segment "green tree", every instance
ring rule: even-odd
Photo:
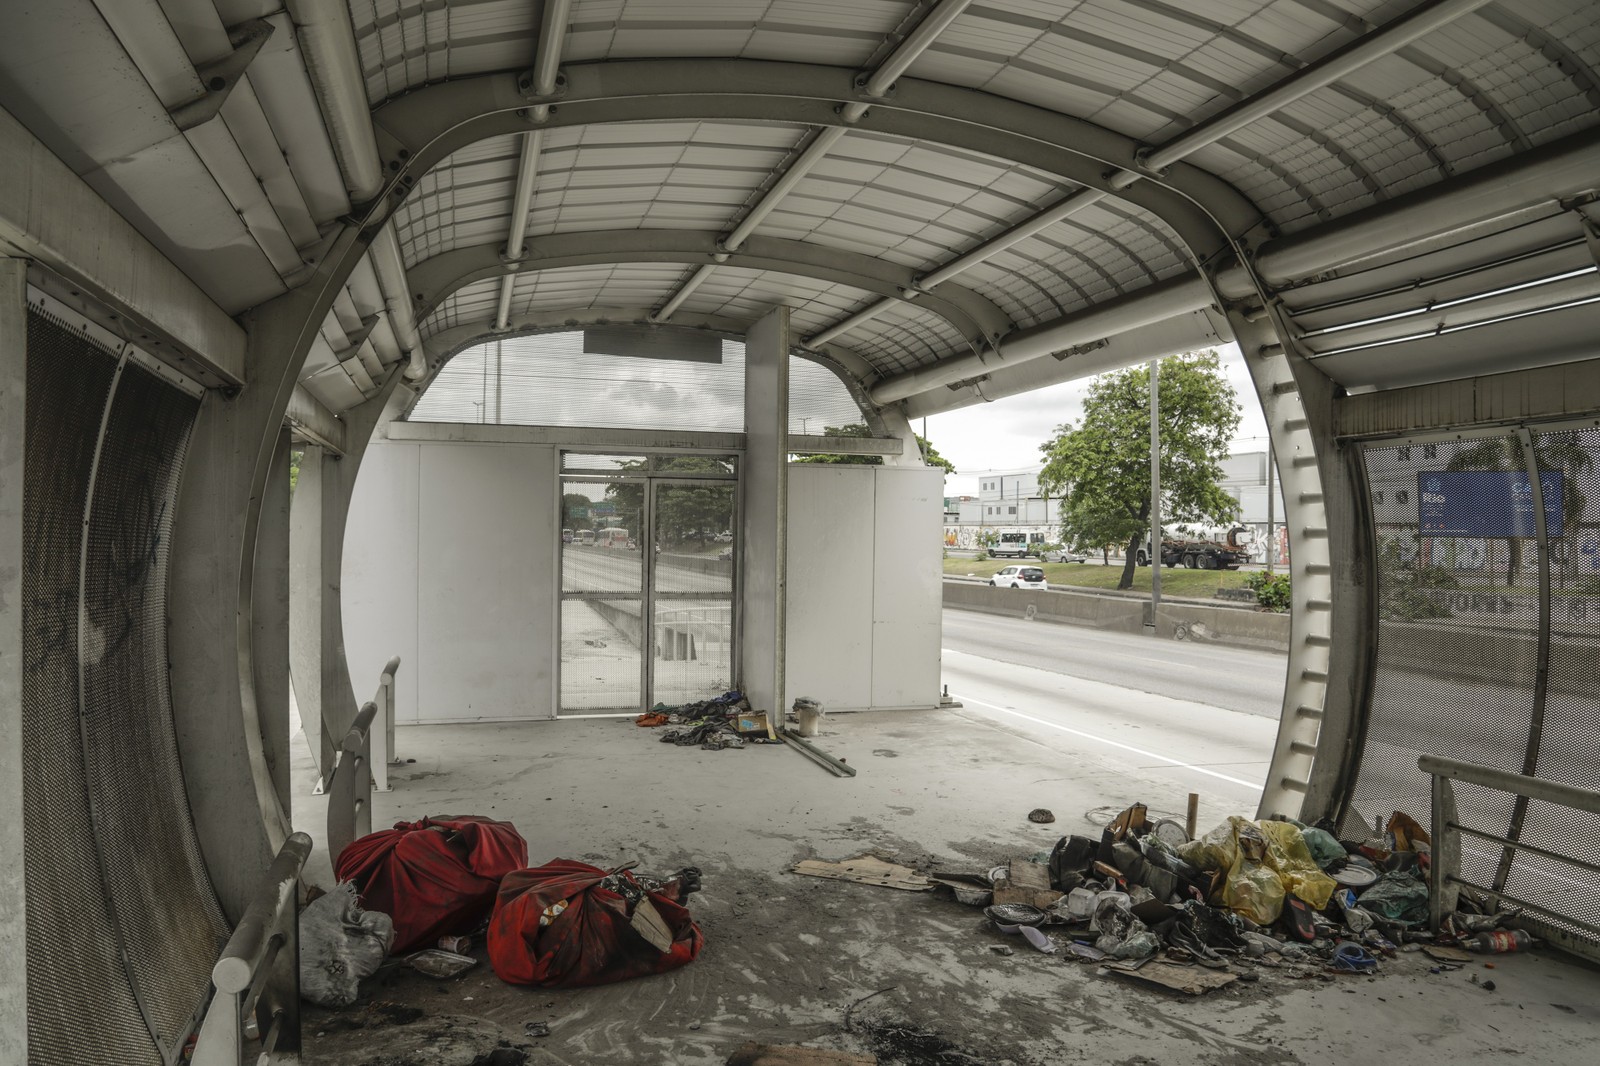
[[[586,495],[577,493],[564,493],[562,499],[562,527],[575,530],[585,528],[592,528],[592,517],[589,510],[593,503],[592,499]]]
[[[1559,470],[1562,474],[1563,493],[1562,508],[1564,529],[1573,530],[1582,520],[1587,501],[1572,474],[1592,471],[1594,460],[1576,433],[1542,434],[1535,438],[1534,457],[1540,471]],[[1446,469],[1453,471],[1477,470],[1514,472],[1526,470],[1526,460],[1520,439],[1513,436],[1497,436],[1483,439],[1457,452],[1447,461]],[[1506,584],[1514,587],[1523,559],[1523,539],[1508,538]]]
[[[858,465],[882,465],[881,456],[822,454],[817,453],[799,453],[794,461],[805,463]],[[941,468],[947,475],[957,473],[954,464],[940,455],[931,443],[920,435],[914,435],[925,465]],[[824,435],[847,437],[872,437],[871,429],[864,423],[853,423],[841,427],[828,426],[824,428]]]
[[[696,542],[703,548],[708,540],[733,525],[733,485],[727,481],[696,483],[658,484],[656,492],[655,536],[659,545],[674,545]],[[656,473],[729,473],[732,469],[726,459],[714,456],[656,456],[653,467],[650,460],[627,461],[619,466],[623,472],[651,470]],[[615,504],[615,515],[603,524],[628,528],[637,539],[643,527],[640,517],[643,507],[643,484],[635,480],[610,483],[606,489],[606,498]]]
[[[1063,540],[1079,545],[1127,544],[1127,560],[1117,588],[1132,587],[1137,553],[1148,532],[1151,507],[1149,470],[1150,376],[1146,366],[1101,375],[1091,383],[1081,422],[1061,424],[1054,438],[1040,446],[1046,460],[1040,479],[1042,494],[1063,500]],[[1161,360],[1160,405],[1162,507],[1164,520],[1222,525],[1234,520],[1238,504],[1220,488],[1221,466],[1242,411],[1213,350]]]

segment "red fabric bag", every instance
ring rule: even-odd
[[[657,911],[671,937],[670,947],[663,952],[635,928],[625,897],[599,884],[612,873],[577,861],[558,859],[541,867],[513,872],[502,881],[488,930],[487,945],[491,965],[498,976],[509,983],[553,987],[578,987],[605,984],[669,971],[695,960],[703,946],[704,936],[685,908],[662,892],[639,890]],[[541,919],[564,902],[566,906],[541,926]],[[639,883],[625,870],[619,874],[635,887]]]
[[[396,955],[434,946],[441,936],[471,933],[491,911],[501,879],[509,872],[527,866],[527,844],[511,824],[476,816],[444,816],[397,823],[392,830],[376,832],[352,842],[338,857],[335,873],[340,881],[353,881],[365,908],[388,914],[394,921],[395,935],[391,953]]]

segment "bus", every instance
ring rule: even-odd
[[[631,536],[626,528],[616,527],[609,527],[598,530],[593,536],[593,542],[596,547],[617,548],[626,548],[631,540]]]
[[[593,546],[595,543],[595,535],[593,530],[581,530],[576,535],[576,543],[582,546]]]

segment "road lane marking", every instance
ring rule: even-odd
[[[964,703],[973,703],[1066,733],[1192,771],[1204,775],[1259,791],[1263,788],[1263,782],[1252,782],[1223,774],[1153,752],[1078,730],[965,695],[953,694],[954,698]]]

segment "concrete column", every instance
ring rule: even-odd
[[[331,771],[334,752],[323,724],[323,646],[324,474],[326,450],[319,445],[304,444],[297,484],[290,509],[289,628],[289,653],[294,692],[304,735],[321,774],[325,777]]]
[[[289,662],[290,454],[293,444],[290,431],[281,429],[262,504],[261,527],[255,555],[254,637],[255,643],[255,680],[266,762],[279,804],[287,811],[290,807]]]
[[[787,455],[789,355],[792,342],[789,308],[779,307],[768,313],[748,331],[746,341],[745,411],[747,443],[743,469],[742,636],[740,647],[741,687],[756,710],[769,710],[780,721],[785,683],[785,627],[787,544]]]
[[[26,356],[26,260],[0,257],[0,812],[0,854],[7,858],[0,866],[0,958],[7,961],[0,979],[0,1064],[29,1062],[27,1042],[26,933],[25,870],[23,819],[22,687],[23,683],[23,603],[22,598]]]

